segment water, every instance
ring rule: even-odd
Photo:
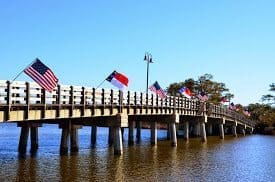
[[[207,143],[201,143],[200,138],[194,138],[187,142],[182,139],[178,139],[178,147],[175,148],[170,146],[170,141],[165,141],[166,132],[162,130],[158,130],[158,144],[155,148],[150,145],[150,130],[142,130],[142,141],[138,144],[129,147],[127,143],[127,130],[125,130],[124,137],[124,152],[122,156],[114,156],[112,147],[108,147],[108,128],[102,128],[98,129],[98,136],[95,148],[90,148],[90,127],[83,127],[79,132],[80,149],[78,154],[59,157],[59,147],[61,132],[57,125],[45,125],[39,129],[39,149],[36,156],[30,156],[28,152],[26,159],[18,158],[17,148],[20,130],[15,124],[0,124],[0,181],[110,181],[250,181],[275,181],[275,136],[263,136],[257,135],[234,138],[230,136],[226,136],[224,140],[220,140],[218,136],[208,137]]]

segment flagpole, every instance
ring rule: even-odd
[[[34,60],[29,64],[19,73],[15,76],[15,78],[11,81],[11,85],[24,71],[24,70],[34,63],[37,59],[37,58]]]
[[[99,88],[106,80],[105,78],[95,89],[95,90]]]

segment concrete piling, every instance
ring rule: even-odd
[[[128,136],[128,143],[129,145],[133,145],[134,143],[134,126],[135,122],[133,121],[129,121],[129,125]]]
[[[177,142],[176,129],[176,124],[175,123],[171,123],[170,125],[171,131],[171,145],[173,146],[177,146]]]
[[[156,145],[157,143],[157,122],[151,122],[151,145]]]
[[[119,155],[123,154],[122,138],[121,129],[121,127],[114,127],[115,132],[114,139],[114,153],[115,155]]]
[[[185,122],[184,123],[184,138],[185,140],[189,140],[189,122],[187,121]]]
[[[21,128],[21,132],[20,136],[19,145],[18,149],[20,154],[25,154],[26,152],[28,139],[29,133],[29,127],[27,126],[22,126]]]
[[[97,126],[95,125],[94,124],[91,128],[91,144],[92,146],[95,145],[97,138]]]

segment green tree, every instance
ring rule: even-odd
[[[265,95],[262,96],[262,101],[265,102],[270,105],[275,105],[275,95],[269,94]],[[270,84],[270,88],[269,91],[273,93],[275,93],[275,83],[271,83],[273,84]]]
[[[167,89],[167,90],[170,95],[178,95],[178,91],[181,87],[185,86],[189,88],[191,92],[197,95],[201,92],[205,92],[208,96],[209,97],[209,101],[215,103],[220,103],[222,97],[229,97],[226,99],[230,99],[234,97],[234,95],[229,93],[229,90],[224,83],[220,82],[217,82],[213,81],[213,76],[210,74],[204,74],[197,79],[199,80],[195,80],[192,78],[186,79],[185,81],[177,83],[171,83]],[[225,94],[225,92],[228,92],[228,93]]]

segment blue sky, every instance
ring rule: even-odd
[[[205,73],[214,74],[214,80],[226,83],[226,85],[235,96],[233,102],[244,104],[260,101],[261,95],[268,93],[269,84],[275,82],[275,26],[274,22],[275,16],[275,1],[269,0],[223,0],[174,0],[153,0],[149,1],[139,0],[93,0],[89,1],[49,0],[45,1],[33,0],[0,1],[0,61],[1,65],[0,80],[10,80],[36,57],[38,57],[55,72],[62,84],[90,86],[96,87],[114,69],[127,75],[130,79],[129,90],[145,91],[146,83],[146,64],[143,60],[145,51],[149,51],[156,62],[150,65],[150,83],[158,80],[161,86],[165,88],[172,82],[179,82],[191,77],[196,78]],[[24,81],[32,80],[23,74],[17,79]],[[103,88],[113,88],[109,83],[104,83]]]

